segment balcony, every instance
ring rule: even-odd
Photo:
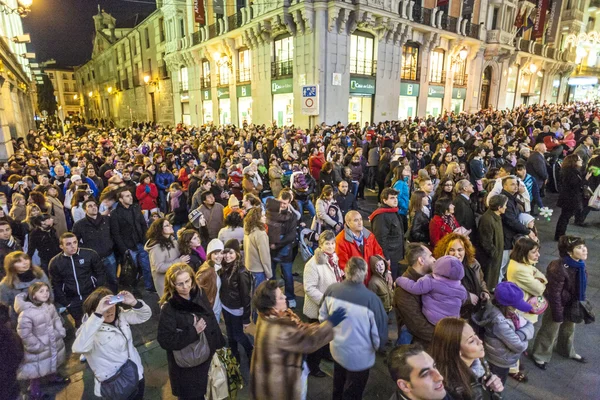
[[[480,26],[476,24],[470,23],[467,26],[467,36],[474,39],[480,40],[479,29],[480,31]]]
[[[578,76],[600,76],[600,67],[583,66],[579,66],[575,71],[575,75]]]
[[[486,35],[486,39],[487,43],[494,44],[510,44],[513,39],[514,35],[508,32],[502,30],[496,29],[487,31]],[[477,31],[480,27],[476,25]]]
[[[355,75],[374,76],[376,75],[376,69],[377,63],[375,60],[365,59],[350,59],[350,73]]]
[[[293,75],[293,60],[289,60],[272,62],[271,67],[271,74],[272,78],[288,77]]]
[[[583,18],[584,16],[583,12],[577,9],[571,9],[569,10],[564,10],[561,17],[561,22],[573,21],[571,20],[583,22]]]
[[[211,81],[210,77],[201,77],[200,80],[201,88],[203,89],[210,88],[211,86]]]
[[[455,74],[453,78],[453,86],[456,87],[465,87],[467,86],[468,78],[468,74]]]
[[[420,67],[412,66],[403,66],[401,70],[401,80],[404,81],[412,81],[416,82],[420,81],[421,71]]]
[[[432,70],[430,74],[430,78],[429,83],[434,84],[445,84],[446,80],[446,75],[445,71],[439,70]]]
[[[129,81],[128,79],[124,79],[122,82],[122,86],[123,90],[127,90],[131,88],[130,85]]]
[[[186,81],[180,81],[179,84],[179,90],[181,93],[188,92],[189,90],[189,83],[186,79]]]
[[[237,72],[237,79],[238,83],[247,82],[251,81],[251,69],[249,68],[245,68],[243,69],[238,69]]]

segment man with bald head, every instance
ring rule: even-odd
[[[336,252],[339,258],[339,265],[342,270],[345,268],[346,264],[350,258],[355,256],[364,259],[369,266],[369,260],[371,256],[378,255],[385,258],[382,249],[373,233],[363,227],[363,220],[361,215],[358,211],[352,210],[346,213],[344,229],[336,236]],[[392,281],[391,272],[388,265],[385,275],[387,280]],[[371,276],[370,267],[367,271],[366,285],[369,281]]]

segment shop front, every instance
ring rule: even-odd
[[[348,123],[354,123],[358,122],[362,127],[367,122],[372,122],[373,108],[373,100],[375,92],[375,78],[357,77],[350,76],[350,92],[348,114]]]
[[[464,102],[466,95],[466,88],[453,88],[452,91],[451,109],[455,114],[459,114],[460,112],[464,111]]]
[[[569,88],[568,97],[568,101],[593,101],[600,98],[600,85],[598,85],[598,77],[573,77],[568,80],[568,90]]]
[[[293,124],[294,97],[293,94],[293,78],[288,78],[284,79],[274,80],[272,82],[273,110],[273,119],[279,127]]]
[[[209,124],[213,122],[213,109],[212,100],[211,89],[205,89],[201,91],[202,99],[202,118],[203,124]]]
[[[250,125],[252,122],[252,99],[251,84],[245,85],[238,85],[236,88],[237,97],[238,101],[238,123],[240,127],[245,123]]]
[[[418,95],[420,89],[420,85],[416,83],[406,83],[402,82],[400,86],[400,97],[398,115],[399,120],[403,120],[409,117],[415,118],[417,114]]]
[[[231,124],[231,106],[229,88],[228,86],[224,87],[217,87],[217,94],[219,109],[219,123],[222,125],[226,125]]]
[[[443,100],[445,92],[444,86],[438,86],[430,85],[428,89],[428,94],[426,111],[426,115],[429,116],[438,117],[442,113],[443,107]]]

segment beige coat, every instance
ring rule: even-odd
[[[303,277],[304,289],[306,294],[303,309],[303,313],[309,318],[314,319],[318,319],[319,313],[319,309],[325,290],[331,285],[337,282],[335,274],[333,270],[328,263],[327,256],[322,250],[317,248],[313,257],[305,264]],[[334,252],[334,256],[337,261],[337,256]],[[343,271],[339,271],[343,274]]]
[[[265,273],[267,279],[272,278],[272,273],[270,253],[269,240],[266,231],[258,229],[254,229],[250,234],[245,234],[243,246],[244,250],[244,259],[246,267],[250,272],[259,273]]]
[[[545,290],[547,282],[545,275],[532,265],[523,264],[511,259],[508,265],[507,274],[507,280],[514,283],[522,289],[524,293],[524,300],[526,301],[533,296],[541,296]],[[533,323],[537,322],[539,316],[535,314],[521,312],[517,310],[518,313],[528,320]]]
[[[283,175],[283,171],[281,167],[276,165],[272,165],[269,169],[269,174],[270,186],[274,197],[278,197],[282,189],[283,189],[283,185],[281,179]]]
[[[48,201],[52,207],[52,213],[54,220],[54,227],[56,230],[58,238],[64,233],[68,231],[64,209],[64,207],[60,200],[49,196],[46,197]]]
[[[171,239],[173,246],[168,249],[164,249],[158,244],[149,240],[145,245],[145,249],[149,254],[150,264],[155,288],[159,297],[162,297],[164,290],[164,281],[166,272],[171,265],[178,262],[183,262],[181,259],[176,240]]]
[[[25,349],[25,357],[17,372],[17,379],[23,380],[40,378],[57,372],[58,367],[66,361],[65,345],[63,339],[66,333],[55,307],[50,302],[37,306],[27,300],[27,293],[21,293],[15,299],[15,311],[19,314],[17,330]]]

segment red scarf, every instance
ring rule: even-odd
[[[336,278],[336,280],[338,283],[343,281],[344,274],[339,267],[338,263],[334,256],[334,253],[329,254],[325,252],[323,252],[328,258],[328,264],[332,269]]]

